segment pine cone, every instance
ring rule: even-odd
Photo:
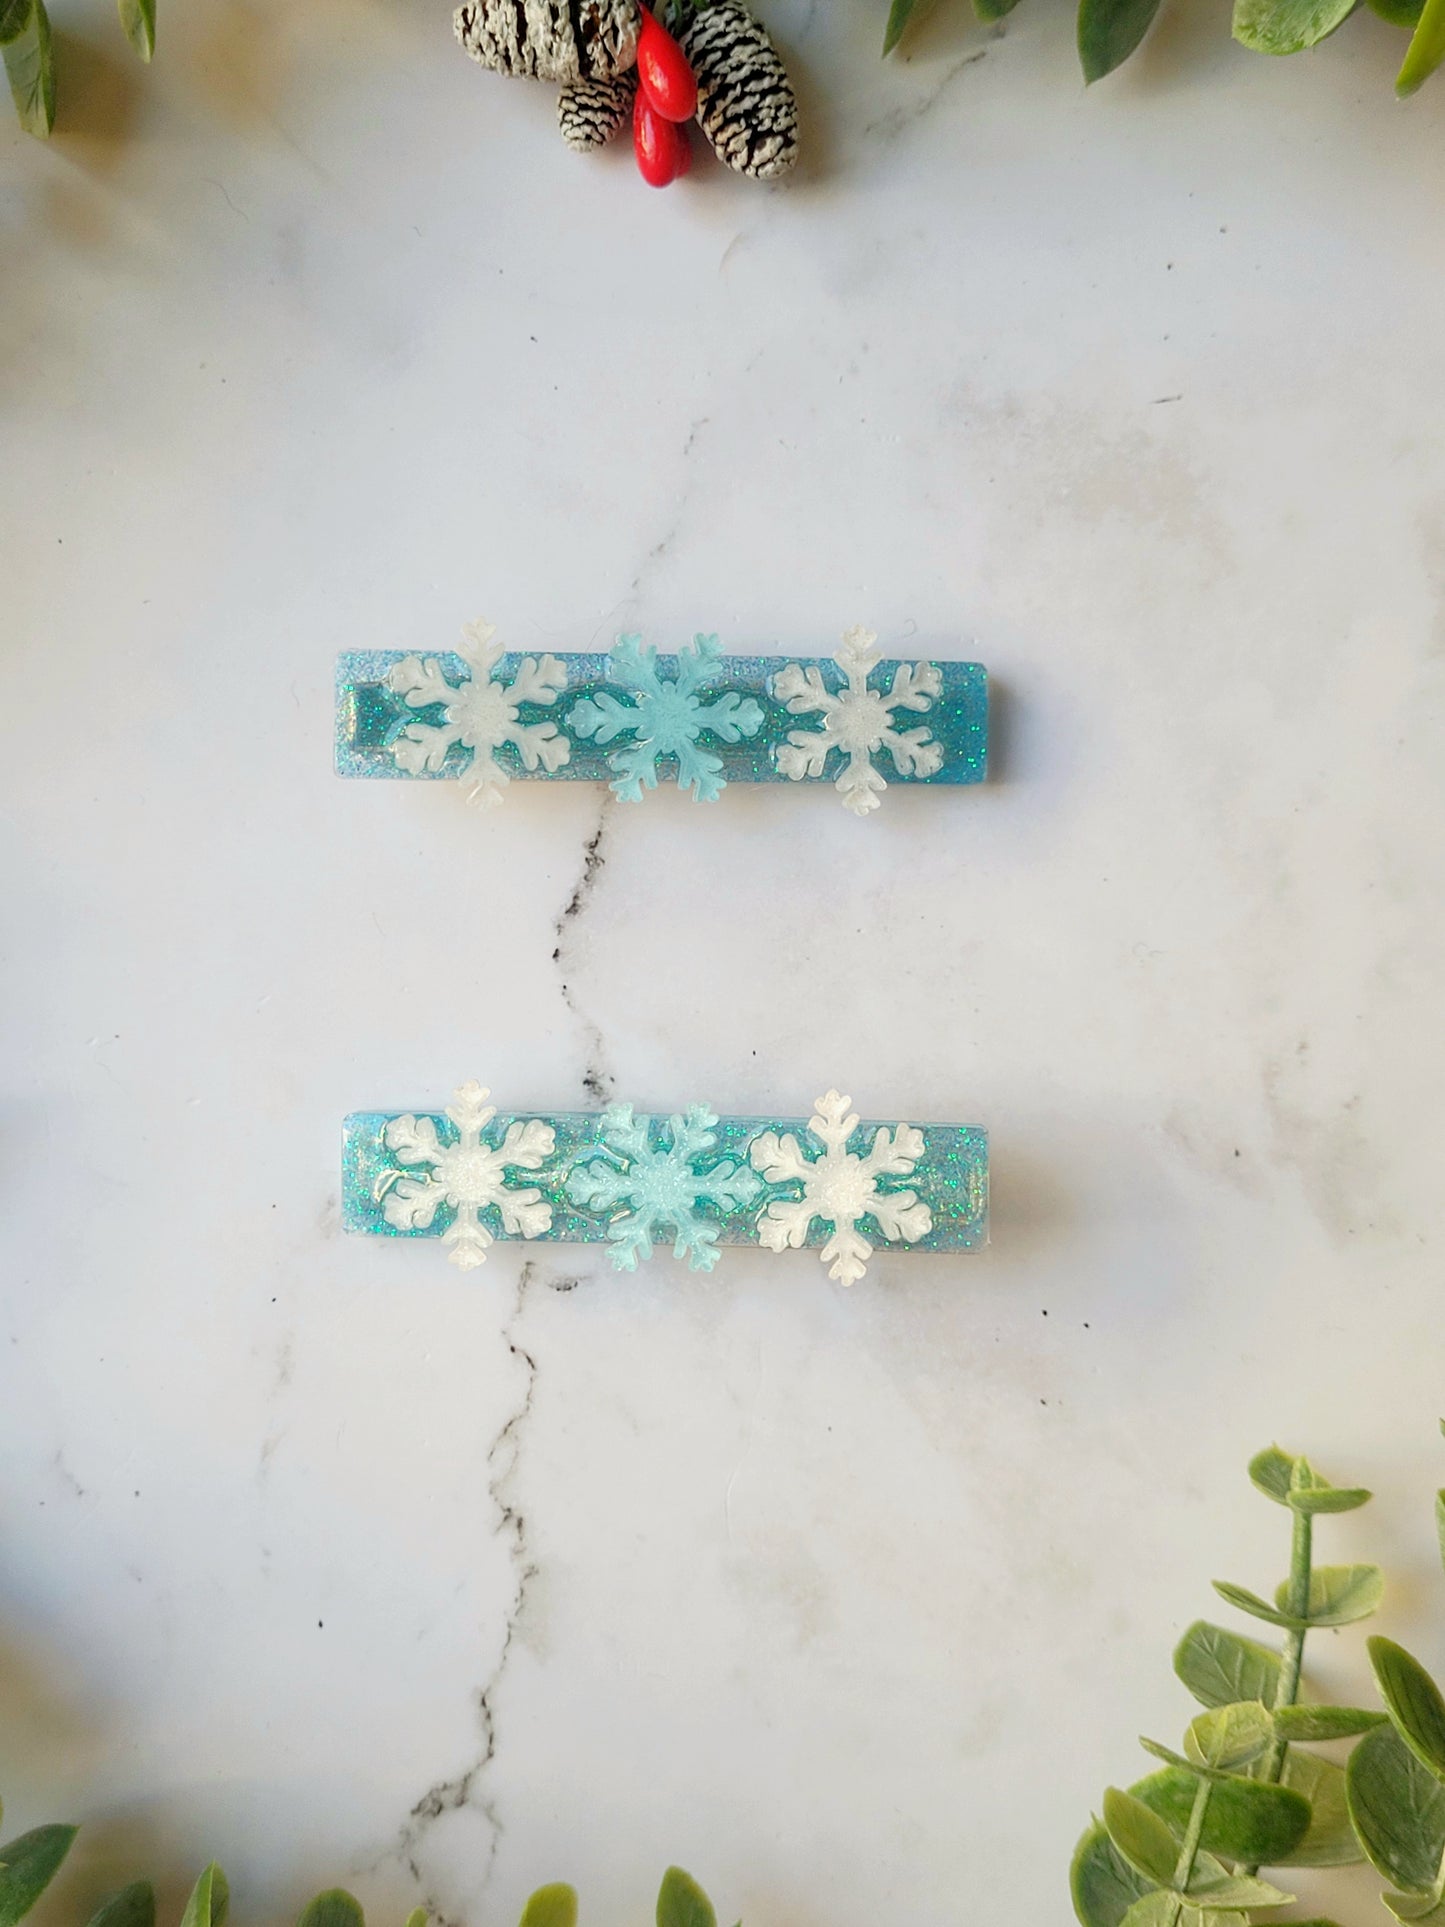
[[[698,122],[715,153],[728,167],[756,179],[771,179],[785,172],[798,158],[797,104],[784,65],[766,31],[739,0],[713,0],[694,15],[679,37],[698,84]]]
[[[615,80],[578,79],[563,86],[558,98],[558,124],[563,139],[574,151],[585,152],[602,146],[614,137],[631,116],[637,84],[635,67]]]
[[[465,51],[482,66],[506,74],[567,83],[579,79],[610,80],[634,64],[641,12],[636,0],[464,0],[454,14],[454,33]]]

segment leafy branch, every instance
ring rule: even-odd
[[[74,1825],[44,1825],[0,1846],[0,1927],[15,1927],[33,1909],[64,1863],[79,1830]],[[671,1866],[663,1877],[656,1904],[656,1927],[718,1927],[715,1910],[699,1884],[681,1868]],[[151,1883],[138,1880],[107,1898],[92,1916],[87,1927],[156,1927],[156,1897]],[[199,1876],[183,1911],[179,1927],[226,1927],[230,1899],[228,1884],[220,1867],[212,1862]],[[530,1895],[519,1927],[578,1927],[578,1898],[572,1886],[559,1883],[542,1887]],[[334,1888],[317,1895],[301,1912],[295,1927],[366,1927],[361,1903],[343,1889]],[[404,1927],[428,1927],[429,1916],[423,1907],[409,1913]]]
[[[1367,1859],[1396,1889],[1382,1896],[1385,1905],[1400,1922],[1445,1923],[1445,1699],[1422,1665],[1395,1642],[1378,1636],[1368,1641],[1368,1652],[1389,1722],[1368,1735],[1351,1755],[1347,1775],[1349,1814]],[[1441,1554],[1445,1562],[1445,1493],[1436,1494],[1435,1518]]]
[[[1331,1485],[1308,1461],[1272,1447],[1253,1458],[1248,1471],[1255,1488],[1291,1514],[1290,1570],[1270,1601],[1232,1582],[1214,1582],[1218,1595],[1238,1610],[1283,1632],[1279,1651],[1207,1621],[1188,1628],[1174,1653],[1174,1672],[1204,1710],[1189,1723],[1179,1752],[1148,1738],[1140,1743],[1162,1766],[1126,1791],[1111,1788],[1076,1850],[1071,1875],[1075,1912],[1083,1927],[1249,1927],[1258,1910],[1276,1909],[1294,1897],[1258,1870],[1338,1866],[1362,1859],[1347,1807],[1345,1773],[1337,1763],[1301,1748],[1315,1743],[1389,1731],[1384,1713],[1299,1701],[1308,1632],[1351,1624],[1373,1614],[1381,1597],[1383,1577],[1375,1565],[1314,1566],[1313,1525],[1318,1516],[1354,1510],[1368,1501],[1368,1491]],[[1445,1706],[1441,1703],[1441,1758],[1445,1761]],[[1441,1824],[1445,1829],[1445,1787],[1441,1783]],[[1332,1927],[1319,1920],[1302,1927]]]
[[[1360,0],[1233,0],[1232,31],[1235,39],[1255,52],[1283,56],[1308,49],[1334,33],[1355,10]],[[1078,0],[1076,31],[1080,66],[1088,84],[1114,71],[1138,48],[1157,12],[1161,0]],[[1399,96],[1411,95],[1445,60],[1445,0],[1368,0],[1372,9],[1390,24],[1411,30],[1411,37],[1395,84]],[[883,52],[887,56],[898,44],[925,0],[891,0],[884,33]],[[1018,0],[973,0],[978,19],[993,23],[1009,12]]]

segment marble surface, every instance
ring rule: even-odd
[[[596,1927],[644,1921],[661,1867],[680,1859],[749,1927],[1066,1919],[1065,1863],[1092,1802],[1185,1718],[1167,1654],[1217,1574],[1264,1586],[1283,1563],[1281,1517],[1246,1490],[1243,1459],[1274,1435],[1380,1497],[1320,1531],[1335,1557],[1380,1557],[1392,1575],[1384,1625],[1441,1663],[1445,1606],[1429,1511],[1445,1472],[1441,1248],[1445,443],[1439,340],[1445,84],[1402,109],[1388,89],[1399,38],[1367,14],[1310,59],[1271,63],[1231,48],[1220,11],[1177,0],[1132,68],[1085,94],[1064,9],[1030,0],[996,33],[942,7],[902,63],[876,62],[881,3],[773,0],[767,12],[803,78],[811,163],[777,192],[699,172],[679,191],[649,195],[622,154],[584,165],[556,143],[547,96],[478,75],[418,0],[163,0],[155,67],[131,66],[106,0],[58,0],[63,122],[48,150],[0,130],[5,550],[3,1293],[0,1781],[16,1826],[67,1813],[87,1824],[57,1921],[108,1881],[152,1869],[172,1897],[209,1854],[228,1867],[244,1919],[283,1920],[315,1886],[343,1878],[385,1922],[421,1899],[452,1923],[510,1922],[532,1884],[574,1878]],[[435,1101],[473,1074],[513,1103],[565,1109],[600,1093],[791,1112],[836,1081],[875,1115],[978,1119],[994,1138],[994,1245],[979,1257],[895,1259],[847,1295],[808,1256],[734,1252],[711,1279],[662,1261],[619,1281],[599,1253],[503,1250],[463,1277],[437,1251],[337,1235],[338,1128],[347,1109]],[[709,812],[665,792],[632,811],[581,785],[531,786],[482,819],[448,786],[338,783],[329,771],[332,657],[339,648],[446,647],[480,613],[518,647],[593,648],[624,625],[672,641],[702,625],[741,649],[820,647],[860,619],[894,645],[987,660],[999,687],[997,779],[982,791],[900,793],[860,825],[825,792],[733,791]],[[1360,1684],[1360,1641],[1321,1641],[1325,1685]],[[1374,1919],[1365,1880],[1329,1911]]]

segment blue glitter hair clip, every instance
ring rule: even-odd
[[[851,628],[831,659],[724,655],[717,636],[700,634],[675,656],[662,656],[635,635],[620,636],[609,654],[505,654],[490,624],[473,623],[456,651],[428,657],[394,651],[348,652],[338,664],[336,764],[341,776],[460,778],[471,801],[494,805],[514,778],[607,781],[618,798],[636,802],[668,772],[698,801],[714,801],[729,781],[832,781],[849,811],[862,817],[877,807],[887,783],[966,785],[986,776],[988,720],[987,676],[979,663],[883,660],[869,631]]]
[[[614,1104],[600,1112],[522,1116],[498,1114],[474,1081],[459,1087],[445,1111],[427,1114],[362,1111],[345,1119],[343,1149],[343,1222],[348,1231],[395,1237],[440,1237],[454,1264],[474,1269],[497,1238],[610,1245],[613,1265],[629,1271],[667,1239],[695,1270],[712,1270],[721,1245],[819,1249],[830,1276],[846,1286],[860,1279],[875,1248],[962,1252],[987,1243],[987,1135],[975,1126],[864,1123],[836,1090],[819,1098],[809,1119],[720,1118],[700,1103],[669,1117],[639,1115],[630,1104]]]

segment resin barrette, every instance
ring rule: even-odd
[[[772,1251],[817,1246],[831,1277],[846,1286],[860,1279],[875,1248],[961,1252],[987,1242],[987,1134],[976,1126],[863,1123],[836,1090],[819,1098],[809,1119],[720,1118],[700,1103],[670,1117],[639,1115],[630,1104],[614,1104],[600,1112],[521,1116],[498,1113],[474,1081],[458,1088],[446,1110],[434,1113],[357,1112],[344,1121],[343,1222],[348,1231],[399,1237],[438,1237],[449,1246],[452,1263],[473,1269],[497,1238],[610,1245],[613,1266],[628,1271],[665,1241],[696,1270],[712,1270],[721,1245],[760,1245]]]
[[[473,623],[456,651],[432,655],[385,651],[345,653],[338,663],[336,766],[341,776],[461,779],[473,802],[495,804],[513,778],[607,781],[619,799],[637,801],[669,774],[698,801],[715,801],[728,782],[832,781],[848,810],[861,817],[877,807],[887,783],[959,785],[983,781],[986,774],[988,719],[987,676],[979,663],[883,660],[871,632],[851,628],[832,658],[724,655],[716,635],[699,635],[676,655],[665,657],[633,635],[620,636],[610,653],[505,654],[490,624]]]

